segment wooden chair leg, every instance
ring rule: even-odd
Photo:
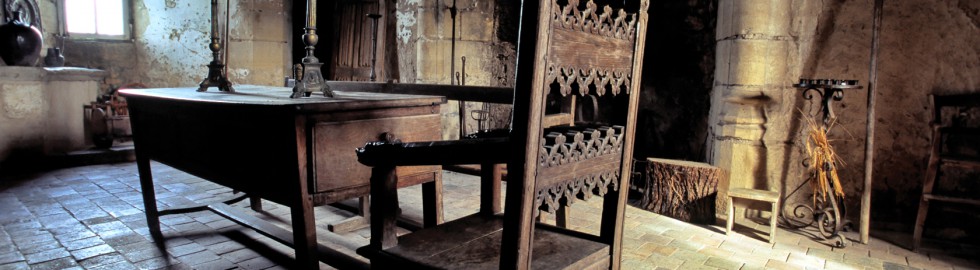
[[[501,196],[502,164],[481,164],[481,190],[480,201],[481,213],[488,215],[493,215],[502,212],[500,196]]]
[[[731,233],[732,227],[733,227],[734,213],[734,206],[732,197],[728,197],[728,217],[726,223],[726,235]]]
[[[912,252],[918,250],[921,244],[921,238],[924,228],[924,222],[928,212],[929,202],[925,196],[927,194],[932,194],[938,174],[940,163],[940,154],[942,150],[942,134],[939,125],[933,126],[932,141],[932,147],[929,161],[927,166],[923,183],[922,194],[914,227],[912,248]]]
[[[262,209],[262,202],[260,197],[250,195],[249,200],[250,204],[250,208],[255,211],[261,211]]]
[[[922,198],[920,202],[918,211],[914,227],[912,251],[917,251],[920,247],[922,234],[924,230],[924,224],[927,214],[930,202],[926,199]]]
[[[777,220],[779,213],[779,208],[778,201],[772,203],[772,210],[770,224],[770,237],[769,241],[770,245],[775,243],[775,239],[777,226]]]
[[[443,206],[442,193],[443,189],[441,172],[436,172],[434,175],[434,180],[430,182],[422,183],[423,199],[423,227],[428,228],[443,223]]]

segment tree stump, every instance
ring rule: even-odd
[[[722,174],[721,169],[708,164],[688,161],[648,158],[648,164],[645,169],[643,181],[635,184],[645,184],[645,186],[636,188],[642,192],[642,198],[637,207],[683,221],[692,223],[715,224],[715,201],[717,194],[718,179]]]

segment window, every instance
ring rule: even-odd
[[[62,0],[62,11],[64,15],[65,31],[71,37],[95,39],[129,39],[129,15],[128,0]]]

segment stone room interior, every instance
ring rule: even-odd
[[[629,0],[0,0],[0,253],[0,269],[602,269],[979,269],[980,263],[980,0],[699,0],[677,1]]]

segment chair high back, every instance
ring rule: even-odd
[[[501,267],[524,269],[530,266],[535,220],[540,210],[553,211],[561,205],[571,204],[576,198],[587,199],[594,194],[604,197],[599,241],[610,245],[611,269],[617,269],[621,256],[622,226],[629,179],[641,74],[649,0],[641,0],[636,11],[632,13],[606,6],[600,7],[590,0],[583,5],[577,0],[561,4],[556,0],[524,1],[518,53],[517,82],[511,138],[512,156],[508,162],[509,171],[502,248]],[[546,98],[552,90],[564,97],[574,95],[593,95],[607,101],[605,106],[618,106],[620,110],[604,117],[626,117],[613,121],[614,125],[577,124],[573,127],[545,131],[544,120]]]
[[[648,0],[640,0],[633,13],[577,0],[529,0],[523,2],[518,54],[517,83],[514,92],[514,116],[509,137],[451,141],[401,143],[388,137],[384,142],[371,143],[358,150],[359,162],[372,167],[371,192],[371,244],[358,252],[371,259],[372,266],[381,269],[395,268],[448,269],[597,269],[602,268],[619,269],[626,194],[628,189],[643,51],[646,31]],[[508,163],[506,208],[502,215],[488,210],[500,182],[488,184],[487,177],[481,185],[481,212],[398,237],[395,224],[398,204],[394,170],[399,166],[473,164]],[[535,223],[540,211],[554,211],[579,199],[588,199],[594,195],[603,196],[599,235],[594,235]],[[552,127],[545,119],[549,93],[555,99],[591,95],[602,108],[601,123],[576,123],[572,126]]]

